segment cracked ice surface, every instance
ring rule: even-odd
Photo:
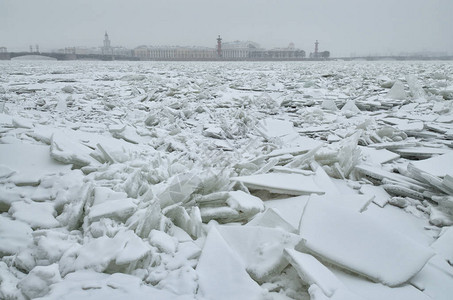
[[[126,298],[201,299],[450,299],[453,292],[452,246],[453,242],[453,104],[451,95],[453,62],[299,62],[295,63],[109,62],[16,62],[0,62],[0,299],[122,299]]]

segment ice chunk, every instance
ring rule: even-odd
[[[196,200],[200,207],[200,211],[202,219],[205,222],[214,219],[220,222],[231,222],[248,220],[258,213],[264,210],[263,202],[257,197],[246,193],[242,191],[233,191],[229,192],[219,192],[200,197]]]
[[[34,127],[33,123],[29,120],[25,118],[19,117],[13,117],[12,122],[12,126],[16,128],[20,128],[31,129]]]
[[[115,262],[118,265],[122,265],[131,264],[143,258],[148,255],[151,251],[151,247],[140,238],[131,231],[126,231],[118,234],[118,237],[114,238],[123,238],[127,240],[124,247],[118,254],[116,257]]]
[[[343,207],[345,209],[356,212],[362,212],[366,210],[368,206],[375,197],[376,196],[370,195],[350,194],[346,194],[342,193],[334,194],[329,193],[324,195],[311,195],[310,198],[314,201],[327,201],[339,206]]]
[[[379,149],[379,150],[367,147],[359,146],[359,148],[361,151],[362,156],[362,160],[364,160],[366,164],[376,165],[380,165],[391,161],[396,159],[400,157],[400,155],[385,149]]]
[[[188,200],[191,195],[196,189],[200,185],[201,181],[197,174],[194,172],[188,172],[186,173],[182,173],[175,176],[170,179],[170,184],[164,188],[162,192],[157,193],[156,197],[160,200],[160,204],[162,208],[179,202],[183,202]]]
[[[250,222],[248,222],[246,226],[259,226],[273,228],[277,228],[292,233],[297,233],[299,229],[297,229],[289,223],[274,209],[268,207],[264,213],[256,215]]]
[[[187,209],[177,205],[175,205],[165,210],[164,214],[171,219],[174,224],[182,229],[192,237],[199,237],[201,233],[201,228],[202,220],[198,206],[191,207],[190,214],[185,210]]]
[[[16,189],[6,189],[2,187],[0,187],[0,212],[7,212],[10,208],[11,204],[17,201],[22,201],[23,199],[21,196],[21,191]]]
[[[297,197],[292,197],[283,199],[269,200],[265,201],[266,208],[271,208],[278,211],[283,218],[285,220],[295,228],[298,230],[301,217],[306,204],[310,196],[299,196]]]
[[[76,167],[80,167],[92,164],[98,164],[100,163],[90,156],[93,151],[89,148],[75,140],[70,139],[72,135],[71,132],[55,132],[52,136],[51,140],[50,155],[54,159],[62,163],[75,165]]]
[[[359,300],[363,299],[363,298],[353,294],[346,289],[340,289],[331,297],[326,297],[324,293],[322,291],[316,284],[312,284],[309,288],[308,291],[310,295],[310,300]]]
[[[177,240],[164,232],[157,230],[152,229],[150,233],[149,238],[149,240],[150,244],[156,247],[161,251],[167,253],[175,253],[177,248]]]
[[[226,204],[240,213],[247,215],[247,216],[254,215],[264,210],[264,205],[260,198],[246,193],[242,191],[232,191],[228,192],[229,196],[226,201]]]
[[[377,205],[381,207],[384,207],[388,202],[390,198],[390,195],[380,186],[366,185],[362,185],[360,189],[361,194],[367,195],[373,197],[374,197],[372,201]]]
[[[402,82],[398,80],[396,80],[392,87],[387,94],[387,98],[389,98],[399,100],[405,100],[407,96],[404,86]]]
[[[431,246],[436,252],[450,262],[450,264],[453,264],[453,226],[451,226],[447,228],[444,228],[440,236]]]
[[[395,81],[384,75],[382,75],[377,77],[377,82],[381,87],[386,88],[391,88],[393,85]]]
[[[299,275],[304,282],[310,285],[315,284],[322,289],[323,293],[328,297],[330,297],[334,294],[336,290],[342,287],[341,282],[334,276],[332,272],[323,265],[315,258],[311,255],[299,252],[293,249],[285,248],[284,253],[286,258],[289,262],[296,270]]]
[[[320,298],[333,299],[358,300],[362,298],[349,291],[336,277],[332,272],[311,255],[299,252],[292,249],[284,249],[285,256],[289,262],[296,270],[303,282],[310,285],[310,289],[309,289],[311,297],[316,299]],[[316,287],[320,288],[322,291],[322,295]]]
[[[410,283],[414,286],[423,291],[423,294],[426,295],[424,299],[449,300],[453,294],[453,286],[451,283],[451,279],[453,276],[453,271],[451,265],[444,259],[440,256],[436,255],[428,262],[422,270],[411,279]],[[412,298],[407,297],[408,300],[419,299],[414,297]]]
[[[413,75],[407,75],[406,78],[412,98],[418,102],[426,102],[426,94],[417,78]]]
[[[77,229],[82,221],[82,219],[84,212],[84,208],[88,200],[91,196],[93,189],[92,184],[87,184],[80,188],[77,194],[70,198],[70,201],[64,206],[63,211],[56,219],[63,225],[66,225],[69,230],[73,230]]]
[[[334,111],[338,111],[338,108],[333,100],[327,99],[323,100],[323,101],[321,105],[321,109],[322,108],[326,110]]]
[[[27,247],[32,241],[32,235],[31,237],[32,230],[29,225],[17,220],[14,221],[0,214],[0,256],[6,255],[10,255],[15,254]]]
[[[19,279],[14,276],[10,269],[6,264],[5,262],[1,261],[0,262],[0,298],[3,299],[20,299],[22,295],[20,295],[20,291],[17,289],[17,285],[19,281]]]
[[[281,137],[292,134],[295,132],[294,128],[292,123],[288,121],[280,120],[269,118],[261,121],[257,124],[256,130],[265,138],[269,139],[277,137]]]
[[[198,281],[199,285],[198,294],[202,297],[209,299],[227,300],[234,299],[255,300],[263,299],[265,293],[256,282],[252,280],[245,270],[245,266],[241,259],[230,247],[213,225],[209,232],[196,269],[198,276]]]
[[[442,155],[419,161],[415,161],[410,163],[416,168],[421,171],[428,173],[435,176],[442,177],[447,176],[445,175],[453,176],[453,151],[451,151]]]
[[[50,285],[60,282],[62,280],[58,268],[58,264],[53,264],[48,266],[37,266],[31,270],[29,274],[22,279],[18,284],[18,286],[21,290],[24,295],[32,299],[46,295],[50,289]]]
[[[177,295],[167,290],[161,290],[152,286],[146,285],[137,277],[126,274],[116,273],[111,275],[102,273],[98,273],[91,270],[80,270],[65,276],[64,280],[52,285],[50,292],[44,299],[49,300],[57,300],[61,299],[70,300],[78,300],[83,299],[87,300],[110,299],[145,299],[149,298],[163,300],[193,300],[196,298],[192,295]]]
[[[130,198],[125,199],[113,200],[102,203],[91,207],[91,208],[88,214],[88,218],[91,222],[95,222],[103,218],[111,218],[120,221],[124,222],[134,213],[138,206],[134,202],[134,200]]]
[[[70,171],[70,166],[64,165],[51,159],[49,155],[49,147],[45,146],[28,144],[0,144],[0,164],[3,166],[15,171],[17,172],[11,175],[8,179],[18,185],[38,185],[41,179],[44,175]]]
[[[217,229],[230,247],[238,253],[245,265],[247,271],[253,279],[259,282],[263,282],[267,277],[280,273],[286,267],[288,263],[283,256],[283,248],[294,248],[301,240],[299,236],[278,229],[256,226],[221,226]]]
[[[324,260],[374,280],[390,286],[396,286],[406,282],[422,268],[433,254],[430,249],[415,242],[396,232],[391,231],[360,213],[351,212],[329,202],[309,200],[302,216],[300,226],[300,234],[304,240],[303,248]]]
[[[13,217],[24,222],[29,224],[33,228],[49,228],[56,227],[61,224],[55,219],[56,213],[55,209],[52,203],[47,202],[43,203],[30,202],[20,201],[12,203],[9,212]]]
[[[112,238],[104,236],[90,240],[82,246],[76,246],[69,249],[64,253],[59,263],[60,271],[63,276],[74,271],[86,269],[91,269],[98,272],[111,271],[125,271],[129,265],[134,264],[150,253],[150,247],[131,231],[129,230],[119,232]]]
[[[350,100],[348,101],[347,101],[343,107],[342,106],[341,112],[348,114],[347,116],[351,116],[360,113],[360,111],[358,107],[356,105],[354,101]]]
[[[266,190],[272,193],[291,195],[304,195],[314,193],[321,194],[325,191],[314,182],[314,176],[308,176],[300,174],[272,173],[268,173],[266,174],[261,174],[248,176],[234,177],[231,180],[242,182],[250,189]]]
[[[367,300],[397,299],[400,300],[428,300],[433,299],[410,284],[406,284],[396,287],[389,287],[380,283],[375,283],[370,281],[365,278],[359,276],[355,276],[349,272],[337,269],[338,268],[330,268],[336,277],[351,291]]]

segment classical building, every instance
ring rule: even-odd
[[[222,55],[222,58],[227,59],[245,59],[255,56],[252,54],[256,52],[265,51],[257,43],[249,41],[236,41],[232,42],[222,43],[222,47],[221,51]]]
[[[190,47],[168,46],[147,46],[143,45],[138,47],[133,50],[133,55],[141,60],[273,60],[271,59],[280,60],[300,59],[305,58],[305,51],[296,48],[292,42],[287,48],[278,48],[267,50],[261,48],[259,44],[251,41],[238,41],[222,43],[222,39],[219,35],[217,39],[217,44],[215,48],[203,47]]]
[[[0,53],[6,53],[7,52],[7,48],[5,47],[0,47]]]
[[[217,57],[217,53],[215,49],[211,48],[203,47],[190,47],[168,46],[139,46],[133,50],[135,56],[143,60],[204,60],[213,59]]]

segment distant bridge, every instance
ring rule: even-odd
[[[417,61],[440,60],[453,60],[453,56],[432,56],[414,55],[411,55],[407,56],[370,56],[356,57],[352,57],[334,58],[334,60],[355,61],[410,61]]]
[[[125,60],[139,60],[138,58],[130,56],[116,55],[91,54],[79,54],[59,53],[47,52],[49,53],[43,52],[4,52],[0,54],[0,60],[10,60],[17,57],[28,56],[41,56],[53,58],[61,61],[68,60],[100,60],[104,61]]]

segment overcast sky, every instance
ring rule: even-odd
[[[334,57],[342,56],[372,54],[397,54],[401,52],[433,51],[453,53],[453,0],[243,0],[35,0],[0,0],[0,46],[6,46],[11,51],[27,50],[29,46],[39,44],[41,51],[72,46],[101,46],[105,31],[109,34],[113,46],[122,46],[133,48],[139,45],[191,45],[215,47],[217,35],[221,35],[224,41],[245,40],[255,41],[265,48],[285,47],[291,42],[308,53],[313,51],[315,40],[319,40],[321,50],[329,50]]]

